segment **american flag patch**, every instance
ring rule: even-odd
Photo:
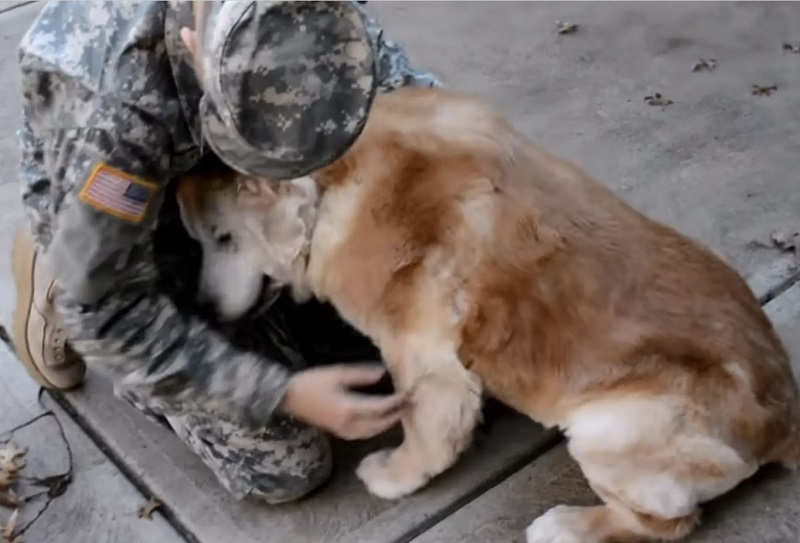
[[[101,162],[95,167],[83,188],[79,196],[81,200],[101,211],[118,218],[129,222],[140,223],[145,219],[147,211],[158,186],[111,167]]]

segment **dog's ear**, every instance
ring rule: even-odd
[[[272,207],[276,201],[277,195],[275,190],[269,181],[256,178],[243,176],[237,179],[237,195],[239,203],[246,208],[254,208],[267,209]]]

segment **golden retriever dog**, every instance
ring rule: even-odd
[[[404,440],[396,449],[376,452],[363,459],[356,473],[372,494],[392,500],[416,491],[453,464],[470,443],[485,394],[492,396],[546,426],[563,429],[569,450],[604,505],[593,507],[557,506],[535,520],[526,531],[528,543],[595,543],[683,539],[698,525],[701,504],[730,490],[769,462],[795,467],[800,459],[798,394],[784,346],[743,278],[709,249],[636,211],[574,164],[540,148],[481,100],[445,89],[406,88],[378,96],[363,133],[344,156],[308,177],[280,182],[250,178],[231,171],[183,178],[178,195],[186,227],[204,246],[210,294],[233,316],[253,301],[252,279],[264,273],[291,287],[299,300],[312,296],[331,302],[344,318],[378,345],[397,387],[411,392],[411,408],[403,420]]]

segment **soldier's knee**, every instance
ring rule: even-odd
[[[309,461],[307,455],[301,465],[287,466],[276,466],[273,472],[266,477],[257,471],[250,473],[253,477],[250,482],[251,488],[249,498],[275,505],[296,501],[304,497],[321,487],[330,479],[333,468],[333,459],[327,441],[321,438],[318,447],[318,455],[313,461]]]
[[[296,501],[318,489],[330,479],[333,468],[332,454],[328,440],[322,435],[312,443],[305,443],[306,449],[299,455],[288,454],[266,474],[262,469],[249,470],[243,474],[251,478],[247,483],[250,488],[248,497],[274,505]]]
[[[185,416],[168,416],[167,420],[176,432],[203,460],[214,473],[221,484],[237,499],[253,499],[272,504],[279,504],[298,500],[318,488],[330,478],[333,464],[330,443],[321,431],[292,420],[282,419],[263,431],[255,434],[231,424],[199,413]]]

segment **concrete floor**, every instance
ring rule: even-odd
[[[370,2],[367,8],[380,16],[388,36],[404,42],[415,64],[434,70],[449,86],[473,92],[496,105],[521,129],[552,150],[573,159],[639,209],[708,244],[747,277],[755,292],[771,300],[768,310],[790,344],[800,337],[800,286],[793,256],[768,246],[772,232],[800,232],[800,55],[783,49],[783,42],[800,42],[800,3],[776,2],[587,2],[383,2]],[[512,455],[491,457],[478,450],[468,468],[454,472],[447,482],[393,507],[369,501],[344,471],[328,491],[301,507],[276,511],[241,506],[226,498],[214,481],[170,433],[146,423],[109,398],[107,385],[91,376],[84,389],[66,398],[77,413],[78,426],[61,410],[76,457],[74,486],[52,504],[25,541],[181,541],[187,537],[198,542],[333,541],[448,543],[523,541],[524,527],[549,505],[593,499],[559,447],[544,451],[528,433],[500,428],[489,443],[518,447]],[[800,478],[772,472],[715,507],[708,529],[689,541],[797,543],[800,539]],[[35,3],[0,12],[0,69],[5,76],[0,107],[0,223],[0,256],[9,254],[13,230],[22,223],[15,174],[17,155],[14,135],[20,116],[15,46],[41,6]],[[35,388],[8,351],[0,359],[8,400],[0,404],[0,432],[42,409],[34,402]],[[0,322],[7,326],[15,295],[6,255],[0,258]],[[153,522],[138,519],[134,510],[154,493],[165,503],[166,516],[156,512]],[[57,434],[41,432],[30,444],[63,452]],[[556,33],[557,20],[578,23],[577,32],[564,35]],[[714,70],[691,71],[699,57],[715,58]],[[648,105],[644,97],[659,93],[673,102],[665,107]],[[752,85],[778,85],[771,95],[753,95]]]

